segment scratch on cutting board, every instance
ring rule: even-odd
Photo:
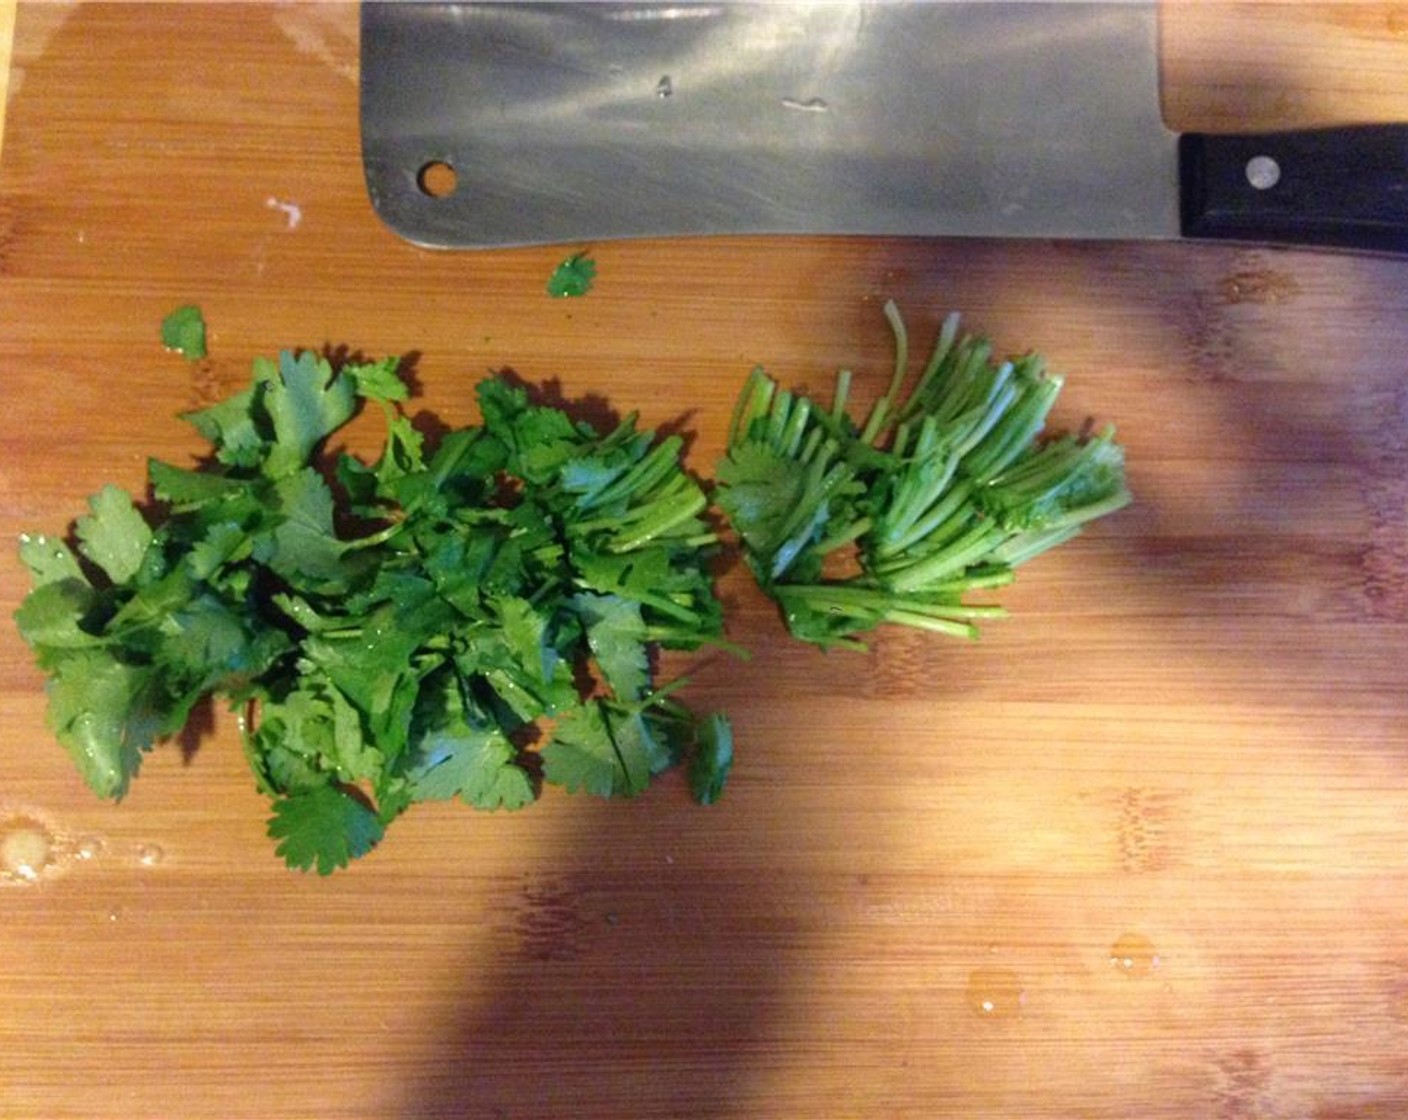
[[[281,200],[273,196],[269,196],[266,200],[266,207],[272,210],[279,210],[285,214],[287,223],[287,229],[291,231],[297,228],[302,221],[303,213],[301,207],[293,202]]]
[[[295,8],[278,12],[275,16],[275,23],[300,54],[313,58],[327,66],[340,76],[354,83],[358,82],[358,66],[353,43],[337,44],[343,48],[340,52],[328,39],[325,30],[336,29],[339,38],[345,38],[337,22],[342,16],[335,5],[331,11],[319,11],[317,5],[300,5]],[[316,22],[321,22],[323,27],[316,26]]]

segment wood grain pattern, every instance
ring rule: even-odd
[[[363,194],[358,154],[356,9],[348,5],[21,5],[0,186],[0,537],[62,529],[103,482],[140,487],[146,454],[180,459],[200,450],[175,413],[235,389],[254,356],[288,344],[416,353],[424,409],[454,423],[471,419],[470,386],[499,366],[691,431],[690,464],[709,472],[741,377],[758,361],[792,384],[822,385],[845,363],[872,389],[889,360],[880,300],[899,299],[922,339],[951,307],[1011,351],[1038,346],[1069,376],[1061,418],[1115,418],[1128,448],[1137,505],[1029,568],[1002,599],[1014,613],[973,646],[887,632],[865,658],[799,650],[737,568],[723,577],[735,638],[755,649],[753,662],[700,658],[691,694],[733,713],[741,757],[727,798],[702,811],[674,778],[625,806],[554,796],[513,817],[421,806],[356,868],[325,881],[288,873],[274,858],[231,722],[220,712],[192,755],[159,749],[121,806],[95,802],[44,728],[42,681],[12,627],[0,627],[0,831],[21,819],[51,836],[55,858],[34,883],[0,882],[0,1116],[10,1120],[318,1117],[913,1118],[1385,1118],[1408,1114],[1408,263],[1322,254],[1176,246],[808,239],[598,245],[599,284],[585,300],[550,302],[542,287],[561,250],[440,255],[413,250],[379,226]],[[1225,128],[1408,117],[1408,10],[1396,4],[1174,4],[1164,6],[1165,106],[1177,128]],[[158,349],[155,324],[179,300],[200,301],[212,328],[212,356],[193,370]],[[0,607],[7,618],[25,591],[20,566],[0,553]]]

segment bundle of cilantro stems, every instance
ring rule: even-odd
[[[957,314],[945,320],[931,355],[910,386],[909,334],[893,301],[883,307],[894,336],[895,363],[888,387],[860,424],[847,411],[852,374],[840,370],[830,408],[781,388],[759,368],[754,370],[739,398],[729,428],[727,453],[717,468],[718,501],[742,541],[746,561],[763,589],[777,601],[792,635],[825,647],[866,648],[859,635],[885,622],[975,638],[977,621],[1003,615],[1000,605],[967,603],[966,596],[1010,583],[1018,566],[1076,535],[1084,525],[1129,503],[1122,450],[1109,426],[1091,438],[1071,434],[1040,439],[1063,382],[1036,353],[997,363],[988,340],[960,334]]]
[[[144,514],[120,487],[104,487],[75,524],[76,549],[56,537],[24,535],[20,551],[35,584],[15,617],[49,682],[48,722],[94,792],[121,798],[150,747],[181,732],[196,705],[215,695],[239,712],[245,753],[259,789],[273,800],[269,832],[289,866],[327,874],[376,846],[388,825],[415,802],[459,799],[481,809],[520,808],[536,799],[544,782],[605,797],[638,795],[658,773],[683,762],[695,800],[717,800],[733,763],[732,729],[723,713],[694,714],[674,696],[684,679],[658,683],[650,650],[728,646],[709,568],[720,541],[707,520],[709,496],[680,466],[681,439],[637,430],[634,413],[604,435],[498,377],[477,385],[482,424],[451,430],[433,444],[400,410],[410,393],[394,359],[333,365],[324,356],[284,351],[277,361],[257,360],[249,389],[186,417],[212,446],[211,457],[192,469],[150,460],[151,508]],[[741,392],[717,474],[716,502],[736,531],[746,563],[797,638],[826,647],[863,649],[862,633],[886,623],[969,637],[1001,607],[966,603],[966,595],[1010,582],[1015,568],[1129,501],[1114,433],[1039,438],[1061,385],[1036,355],[994,363],[987,341],[959,335],[956,315],[946,320],[931,358],[907,393],[908,338],[897,308],[885,304],[897,351],[891,383],[860,425],[848,415],[849,372],[825,410],[755,370]],[[324,451],[329,439],[369,403],[385,413],[386,441],[375,462]]]

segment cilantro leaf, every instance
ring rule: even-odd
[[[552,481],[560,467],[578,456],[591,436],[559,409],[529,405],[525,390],[496,377],[481,381],[476,391],[486,430],[502,441],[509,451],[508,470],[531,483],[542,484]]]
[[[568,257],[557,265],[548,281],[547,288],[548,294],[555,298],[579,297],[585,295],[592,287],[596,273],[596,262],[583,252],[578,252]]]
[[[264,472],[274,479],[303,468],[315,447],[352,417],[358,400],[354,378],[335,374],[329,362],[307,351],[295,355],[286,350],[281,352],[277,366],[265,361],[256,362],[256,376],[266,387],[261,401],[273,427],[274,445],[264,463]]]
[[[200,308],[194,305],[183,305],[170,312],[161,322],[160,335],[163,346],[181,354],[189,360],[196,361],[206,356],[206,326]]]
[[[544,779],[562,786],[569,792],[583,792],[606,798],[622,793],[640,791],[649,772],[642,759],[634,758],[624,759],[619,756],[600,702],[589,702],[569,712],[557,722],[552,739],[541,750],[544,766]]]
[[[248,557],[253,547],[253,542],[248,533],[236,523],[228,521],[218,521],[209,526],[201,538],[191,545],[186,559],[191,572],[197,579],[208,580],[216,576],[222,566]]]
[[[695,800],[702,804],[712,804],[720,798],[732,766],[733,756],[733,739],[731,722],[722,713],[714,712],[702,719],[696,730],[696,743],[688,774],[690,789]]]
[[[19,557],[30,573],[33,584],[37,587],[50,582],[72,579],[84,580],[84,576],[74,555],[63,541],[43,534],[25,534],[19,537]]]
[[[246,482],[209,471],[180,468],[156,459],[148,459],[148,476],[154,495],[160,500],[182,508],[193,508],[244,493],[249,486]]]
[[[76,530],[82,553],[101,568],[114,583],[123,583],[131,579],[140,570],[152,537],[152,531],[135,507],[128,492],[114,485],[107,485],[89,500],[90,513],[77,519]]]
[[[647,633],[639,602],[627,600],[618,595],[599,595],[582,592],[574,596],[571,601],[585,628],[589,647],[606,681],[618,699],[633,701],[644,697],[650,682],[650,668],[646,645]]]
[[[381,402],[400,402],[409,399],[410,393],[409,387],[399,374],[400,358],[390,357],[381,360],[344,365],[339,373],[350,380],[357,396]]]
[[[340,787],[327,784],[279,798],[273,804],[273,814],[268,824],[268,836],[278,841],[276,852],[291,868],[306,871],[315,867],[319,875],[327,875],[369,852],[383,837],[384,827],[375,812]]]
[[[164,727],[154,688],[155,672],[151,667],[123,664],[96,650],[82,650],[58,662],[50,678],[48,723],[75,763],[83,779],[100,797],[121,798],[140,765],[142,753],[151,747]]]
[[[267,451],[269,441],[261,429],[262,401],[266,385],[265,380],[258,380],[250,387],[208,407],[180,414],[206,439],[213,445],[215,457],[220,463],[234,467],[251,468],[259,465]]]
[[[309,587],[325,593],[345,591],[350,583],[344,559],[346,545],[336,537],[334,525],[334,500],[328,485],[315,469],[306,467],[280,478],[274,485],[274,505],[280,519],[275,529],[257,545],[257,557],[294,587]]]
[[[103,640],[84,626],[85,621],[98,605],[98,597],[90,585],[80,578],[67,578],[42,583],[25,598],[13,616],[23,640],[34,650],[37,664],[44,669],[53,669],[68,651],[99,646]]]
[[[518,809],[532,802],[536,794],[528,773],[515,762],[516,752],[506,735],[496,726],[474,727],[466,722],[456,726],[441,728],[426,735],[419,744],[415,764],[408,772],[413,800],[447,800],[457,796],[474,807],[484,809]]]
[[[677,762],[675,745],[662,735],[640,706],[621,707],[596,699],[571,710],[557,722],[552,739],[542,749],[545,779],[572,792],[585,792],[601,797],[633,797],[643,792],[652,776]]]
[[[516,662],[526,670],[530,680],[545,686],[550,684],[557,675],[557,668],[561,659],[556,648],[549,639],[548,619],[526,600],[515,596],[505,596],[494,599],[494,604],[501,626],[506,646]]]

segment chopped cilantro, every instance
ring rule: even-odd
[[[199,307],[192,305],[184,305],[175,309],[162,320],[160,331],[161,343],[168,349],[179,353],[191,361],[198,361],[207,355],[206,340],[206,325]]]
[[[596,273],[596,262],[584,252],[579,252],[570,256],[558,264],[548,281],[547,288],[548,294],[556,298],[577,297],[585,295],[592,287]]]
[[[76,522],[77,555],[53,536],[25,535],[19,549],[34,584],[14,618],[49,681],[48,723],[95,793],[121,798],[151,747],[180,731],[195,703],[212,694],[251,714],[241,735],[256,786],[273,802],[268,831],[289,866],[327,874],[373,849],[392,820],[417,802],[457,799],[479,809],[518,809],[537,799],[543,782],[604,796],[635,796],[665,768],[686,762],[696,800],[712,801],[722,776],[716,717],[696,717],[670,697],[677,680],[658,688],[648,648],[722,644],[722,613],[709,572],[716,536],[703,517],[708,499],[679,463],[680,439],[657,440],[629,417],[607,434],[530,400],[525,389],[491,377],[477,387],[482,422],[432,439],[399,410],[410,394],[394,360],[336,365],[315,354],[284,352],[274,361],[258,360],[248,389],[186,418],[213,446],[199,467],[149,461],[149,487],[161,506],[140,510],[120,487],[104,487]],[[384,413],[387,435],[379,458],[325,457],[328,440],[369,401]],[[527,727],[550,720],[540,751]]]

